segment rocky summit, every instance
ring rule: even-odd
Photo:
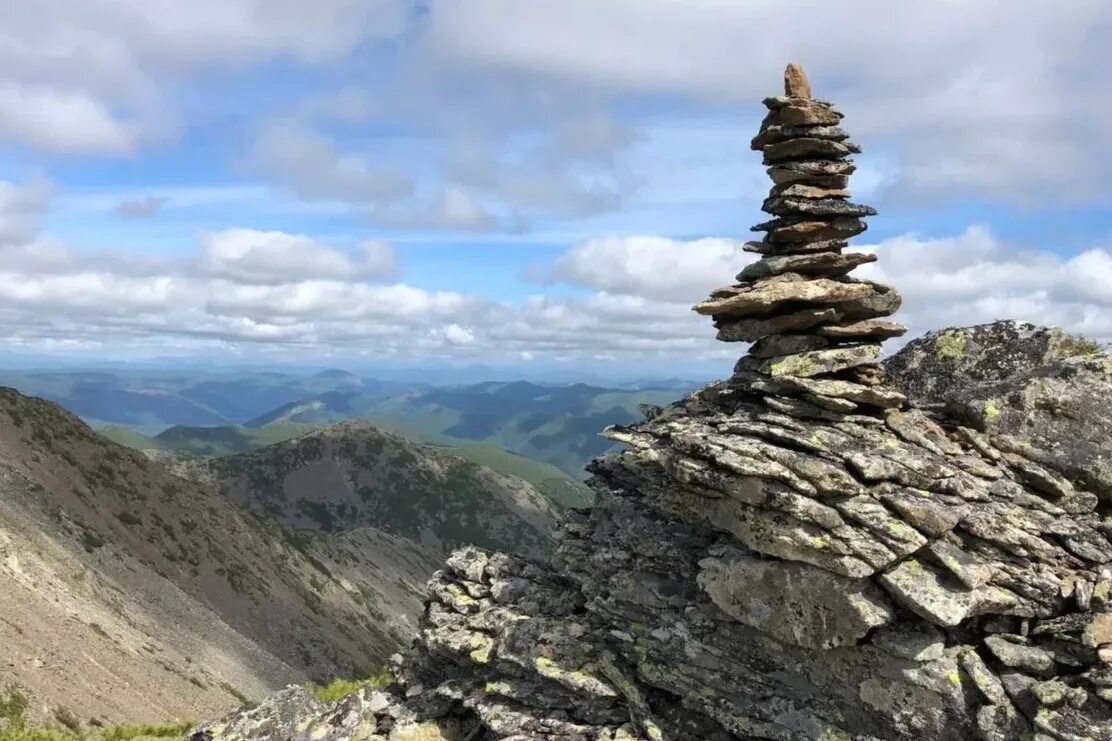
[[[646,408],[645,420],[604,433],[626,448],[590,464],[596,503],[565,518],[553,563],[541,563],[471,547],[455,552],[431,581],[425,613],[411,650],[395,658],[389,687],[362,690],[329,707],[293,687],[256,708],[194,729],[192,739],[709,739],[831,740],[836,739],[1112,739],[1112,495],[1108,478],[1112,425],[1107,403],[1112,359],[1081,340],[1015,323],[948,331],[924,338],[883,362],[880,342],[905,330],[886,319],[901,303],[894,289],[849,277],[852,268],[870,258],[845,251],[873,210],[846,201],[852,146],[832,105],[812,98],[806,76],[794,65],[755,142],[774,178],[765,240],[748,245],[764,257],[695,309],[714,318],[722,340],[753,343],[729,380],[712,384],[666,408]]]

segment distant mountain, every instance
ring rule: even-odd
[[[421,543],[426,548],[442,553],[464,543],[544,557],[550,549],[558,508],[527,481],[486,468],[450,451],[415,444],[402,437],[354,419],[242,455],[182,461],[183,470],[193,477],[217,485],[229,500],[299,529],[340,532],[370,525]]]
[[[332,391],[321,394],[309,399],[300,400],[286,404],[245,422],[244,426],[250,428],[259,428],[281,422],[295,423],[322,426],[371,413],[383,399],[379,396],[357,392]]]
[[[46,372],[24,371],[0,371],[0,385],[12,386],[24,393],[54,401],[94,426],[119,425],[151,436],[171,426],[221,426],[241,424],[279,407],[324,394],[357,392],[369,398],[381,398],[415,386],[360,377],[345,371],[334,370],[308,375],[300,375],[261,371],[216,373],[186,370],[163,371],[118,369],[111,372],[81,370]]]
[[[389,398],[376,403],[369,416],[417,438],[436,442],[438,436],[489,443],[536,460],[545,461],[577,477],[583,477],[585,463],[611,449],[612,444],[599,435],[608,425],[632,423],[642,418],[641,404],[665,405],[683,396],[685,391],[673,388],[625,390],[577,384],[565,386],[548,386],[524,382],[506,383],[487,383],[451,389],[433,389]]]
[[[64,707],[81,718],[138,721],[205,716],[291,682],[373,674],[412,633],[423,586],[437,561],[411,541],[369,526],[371,517],[355,523],[341,535],[294,530],[235,505],[210,485],[180,478],[159,463],[97,435],[73,415],[46,401],[0,388],[0,639],[6,661],[2,679],[22,685],[36,707]]]
[[[280,416],[278,420],[259,427],[233,426],[211,427],[174,427],[154,437],[149,437],[121,426],[107,426],[97,430],[100,434],[122,445],[144,451],[164,451],[202,457],[216,457],[249,452],[314,431],[319,427],[304,423],[283,421]],[[503,474],[524,479],[560,508],[587,506],[592,501],[592,494],[588,488],[569,474],[549,464],[524,457],[489,444],[450,439],[441,435],[444,450]],[[342,415],[336,415],[340,419],[347,419]]]
[[[666,405],[692,390],[682,385],[663,388],[613,389],[582,384],[548,385],[520,382],[488,382],[470,386],[415,390],[384,397],[355,392],[323,394],[279,407],[246,423],[248,427],[264,426],[276,422],[323,425],[350,418],[366,418],[420,441],[451,446],[480,442],[550,464],[575,477],[583,477],[585,463],[613,446],[598,435],[608,425],[633,423],[641,418],[640,404]]]

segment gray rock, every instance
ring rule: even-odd
[[[787,161],[823,159],[839,159],[845,157],[855,151],[848,146],[838,141],[822,138],[803,137],[791,139],[765,146],[763,150],[764,154],[764,164],[771,165]]]
[[[775,244],[767,241],[753,242],[746,242],[743,246],[743,250],[753,253],[772,256],[809,254],[825,252],[839,252],[849,245],[847,241],[835,239],[831,240],[812,242],[785,243]]]
[[[842,199],[836,198],[814,199],[777,196],[766,199],[762,206],[762,210],[773,215],[784,217],[854,217],[873,216],[877,214],[877,210],[871,207],[852,203]]]
[[[890,383],[904,390],[913,402],[937,404],[968,425],[987,433],[996,445],[1059,472],[1077,486],[1112,501],[1112,458],[1106,442],[1112,437],[1112,377],[1112,359],[1093,344],[1068,335],[1063,332],[1016,322],[1002,322],[936,333],[908,345],[885,363]]]
[[[867,230],[867,224],[858,218],[852,217],[813,217],[805,221],[800,218],[778,218],[752,226],[751,231],[768,231],[766,239],[773,243],[794,243],[849,239]]]
[[[945,646],[945,636],[940,630],[927,623],[913,623],[900,621],[879,629],[872,634],[871,642],[882,650],[895,656],[913,661],[924,662],[935,661],[943,657]]]
[[[737,276],[738,281],[750,281],[789,272],[798,274],[831,277],[844,275],[860,265],[876,261],[876,254],[858,253],[817,252],[812,254],[777,256],[770,256],[746,266]]]
[[[865,320],[841,324],[836,324],[821,326],[816,330],[818,334],[828,337],[842,339],[884,339],[901,336],[906,333],[907,329],[904,325],[887,321]]]
[[[731,342],[739,341],[750,342],[785,332],[808,329],[825,321],[835,320],[839,315],[835,308],[815,308],[797,311],[767,318],[753,319],[723,320],[719,327],[717,337],[720,341]]]
[[[881,346],[876,344],[863,344],[854,346],[840,347],[794,353],[794,354],[764,359],[748,356],[741,359],[735,367],[735,372],[753,372],[776,377],[791,376],[798,378],[807,378],[832,373],[877,360],[881,354]]]
[[[768,124],[761,129],[757,136],[751,140],[751,148],[756,151],[761,151],[765,146],[803,137],[819,139],[824,139],[841,142],[849,138],[849,134],[842,129],[835,126],[784,126],[777,124]]]
[[[805,564],[765,560],[734,552],[721,557],[711,557],[700,561],[699,585],[717,606],[732,617],[782,642],[804,647],[826,649],[855,644],[871,630],[890,621],[893,613],[883,594],[867,580],[845,578]]]

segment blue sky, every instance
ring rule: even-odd
[[[98,13],[79,0],[12,0],[0,14],[0,352],[130,358],[156,355],[398,360],[674,369],[677,361],[725,366],[741,349],[713,342],[713,330],[687,309],[752,259],[738,246],[758,220],[768,181],[749,145],[787,60],[803,62],[817,91],[846,113],[844,126],[864,148],[851,186],[856,199],[881,210],[857,243],[882,255],[873,272],[905,293],[904,320],[915,332],[1012,316],[1112,341],[1112,83],[1103,72],[1112,19],[1107,3],[1079,0],[1062,9],[1038,2],[923,3],[896,18],[881,0],[828,4],[755,0],[427,0],[195,0],[118,0]]]

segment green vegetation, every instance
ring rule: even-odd
[[[251,428],[239,426],[207,427],[173,427],[157,435],[154,440],[161,449],[207,457],[225,456],[249,452],[259,448],[285,441],[318,429],[312,425],[281,422],[259,428]]]
[[[11,686],[0,693],[0,741],[140,741],[148,739],[181,739],[196,724],[192,721],[163,724],[122,725],[101,729],[101,721],[89,720],[90,731],[83,731],[81,722],[72,711],[64,707],[54,708],[53,719],[58,726],[39,727],[32,724],[27,718],[28,700],[17,687]]]
[[[242,708],[252,708],[258,704],[251,700],[235,687],[226,682],[221,682],[220,687],[237,700]]]
[[[128,428],[116,425],[109,425],[96,430],[99,434],[123,446],[139,450],[156,449],[164,449],[160,442],[154,439]]]
[[[319,685],[312,683],[308,684],[304,687],[322,702],[330,704],[335,703],[348,696],[368,686],[375,688],[382,688],[388,685],[393,680],[388,668],[384,668],[379,674],[369,679],[355,680],[336,679],[326,686]]]
[[[1101,346],[1094,341],[1087,338],[1076,336],[1067,336],[1062,341],[1060,347],[1062,357],[1091,356],[1099,355],[1103,353]]]

